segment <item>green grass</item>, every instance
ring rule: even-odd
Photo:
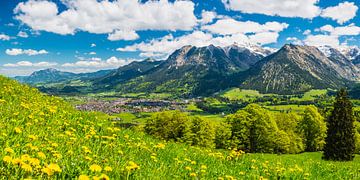
[[[294,97],[290,99],[292,100],[295,101],[312,101],[317,99],[318,97],[323,96],[327,94],[328,90],[320,90],[314,89],[309,91],[305,93],[304,94],[301,98]]]
[[[182,143],[166,142],[155,139],[143,133],[119,128],[109,121],[109,117],[105,114],[80,112],[73,109],[71,105],[59,98],[43,95],[35,89],[19,84],[12,80],[0,76],[0,147],[0,179],[77,179],[82,175],[93,178],[130,179],[230,179],[333,179],[360,179],[360,157],[356,156],[355,160],[351,162],[330,162],[321,160],[321,153],[308,153],[293,155],[255,154],[245,154],[239,151],[217,150],[189,146]],[[122,114],[122,118],[130,120],[135,117],[129,114]],[[144,112],[143,117],[151,115]]]
[[[255,99],[260,97],[269,96],[277,96],[274,94],[262,94],[255,90],[248,90],[236,88],[232,88],[234,89],[231,89],[222,93],[221,96],[229,99],[230,100],[248,100]]]
[[[301,105],[273,105],[271,106],[264,106],[264,108],[265,108],[272,111],[290,111],[301,112],[305,110],[303,109],[307,106]]]

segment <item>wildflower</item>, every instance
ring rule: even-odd
[[[12,164],[15,165],[21,165],[22,164],[22,160],[18,158],[16,158],[12,160]]]
[[[61,167],[60,169],[59,165],[51,163],[52,164],[48,165],[48,168],[54,172],[61,172]]]
[[[309,176],[311,174],[308,173],[304,173],[304,176]]]
[[[154,147],[161,149],[165,149],[165,144],[161,143],[159,143]]]
[[[21,160],[24,161],[28,161],[32,158],[27,154],[25,154],[21,156]]]
[[[105,174],[101,174],[99,177],[100,180],[109,180],[110,178]]]
[[[22,132],[21,128],[17,127],[15,127],[14,130],[17,134],[20,134]]]
[[[37,154],[40,159],[46,159],[46,155],[42,152],[38,152]]]
[[[199,168],[203,169],[207,169],[207,166],[205,165],[201,165],[201,167]]]
[[[245,172],[242,171],[238,174],[242,175],[245,175]]]
[[[80,175],[78,178],[78,180],[90,180],[90,177],[86,175]]]
[[[127,166],[126,167],[126,168],[128,171],[135,170],[140,168],[141,167],[134,162],[133,161],[129,161]]]
[[[51,169],[46,167],[42,169],[43,170],[41,171],[49,176],[53,175],[53,173]]]
[[[31,158],[29,161],[31,165],[36,166],[40,165],[40,160],[36,158]]]
[[[21,165],[22,170],[23,169],[27,172],[32,172],[32,168],[29,164],[25,164],[25,163]]]
[[[193,169],[191,167],[187,166],[186,165],[185,170],[191,171]]]
[[[37,138],[38,137],[34,135],[30,135],[27,137],[31,140],[36,140]]]
[[[84,158],[89,161],[92,161],[93,159],[91,157],[87,156]]]
[[[234,180],[236,179],[232,176],[227,175],[224,177],[228,180]]]
[[[196,177],[197,176],[196,173],[190,173],[189,175],[192,177]]]
[[[10,148],[5,148],[4,151],[8,153],[12,153],[10,154],[14,153],[14,150]]]
[[[110,166],[106,166],[104,169],[105,171],[110,172],[112,171],[112,168]]]
[[[102,170],[101,166],[97,165],[98,164],[94,164],[92,165],[91,165],[89,169],[91,170],[89,171],[97,172],[101,172]]]
[[[9,156],[4,156],[3,161],[7,163],[11,163],[12,162],[12,158]]]

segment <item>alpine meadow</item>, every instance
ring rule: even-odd
[[[360,179],[360,16],[358,12],[360,2],[353,0],[213,0],[206,1],[194,0],[23,0],[8,1],[0,1],[0,179],[75,179],[79,180],[194,179],[240,180],[311,179]]]

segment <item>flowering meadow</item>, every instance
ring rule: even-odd
[[[35,89],[0,76],[0,179],[7,179],[146,179],[360,179],[360,158],[356,157],[353,162],[329,162],[321,160],[321,153],[307,153],[295,155],[249,154],[236,150],[217,150],[197,147],[179,143],[161,141],[139,132],[119,128],[109,120],[107,114],[79,112],[60,98],[43,95]]]

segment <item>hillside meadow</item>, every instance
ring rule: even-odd
[[[250,154],[236,149],[220,150],[191,146],[181,143],[160,141],[141,132],[120,128],[110,121],[108,116],[103,114],[82,112],[74,110],[72,106],[59,98],[45,95],[40,93],[36,89],[20,84],[12,80],[0,76],[0,142],[1,146],[0,153],[1,160],[0,165],[0,179],[137,179],[360,179],[360,157],[356,156],[355,160],[351,162],[330,162],[321,160],[321,153],[319,152],[290,155],[262,154]]]

